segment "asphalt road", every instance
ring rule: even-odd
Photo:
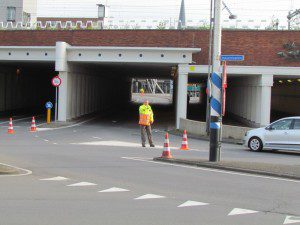
[[[161,155],[164,133],[158,126],[154,127],[153,135],[157,148],[140,148],[139,128],[131,124],[130,126],[117,118],[112,117],[108,119],[99,119],[77,126],[61,129],[40,131],[35,133],[29,133],[30,119],[15,121],[15,135],[6,134],[6,124],[2,122],[0,132],[1,141],[0,150],[0,161],[9,164],[31,170],[32,174],[24,176],[12,176],[0,177],[0,225],[20,224],[24,225],[83,224],[126,224],[135,225],[148,224],[175,225],[192,224],[215,225],[260,224],[264,225],[299,224],[300,220],[300,182],[289,180],[257,176],[183,166],[176,166],[151,161],[152,158]],[[299,155],[291,154],[255,153],[247,151],[240,145],[223,144],[222,159],[244,160],[250,162],[264,162],[293,165],[299,165]],[[190,157],[208,157],[208,141],[189,140],[191,151],[183,151],[177,150],[181,142],[181,137],[170,135],[172,155]],[[56,178],[53,180],[42,180],[48,178]]]

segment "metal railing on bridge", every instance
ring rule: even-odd
[[[0,22],[0,30],[65,30],[88,29],[96,30],[99,29],[122,30],[150,29],[148,30],[172,30],[177,29],[178,20],[114,20],[109,18],[104,21],[101,20],[97,21],[43,21],[39,21],[34,23],[12,22]],[[275,27],[271,26],[269,21],[265,20],[261,20],[257,21],[253,20],[224,20],[222,25],[224,29],[254,30],[287,30],[288,26],[283,25],[279,25]],[[204,20],[188,20],[186,23],[186,27],[182,27],[185,29],[206,30],[209,29],[208,21]],[[296,30],[300,30],[300,26],[296,25],[291,29]]]

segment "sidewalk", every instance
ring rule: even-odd
[[[260,175],[275,177],[291,179],[300,180],[300,165],[281,165],[265,163],[250,162],[234,161],[210,162],[206,160],[202,159],[190,159],[179,157],[170,159],[159,157],[152,159],[155,161],[160,161],[168,163],[177,164],[181,164],[199,167],[211,168],[216,169],[238,172],[253,174]]]

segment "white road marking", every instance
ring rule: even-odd
[[[125,147],[141,147],[141,144],[130,142],[114,141],[98,141],[94,142],[88,142],[78,143],[74,143],[72,144],[82,145],[86,145],[103,146],[108,146]]]
[[[286,216],[285,220],[283,224],[291,224],[300,223],[300,217],[292,216]]]
[[[237,215],[249,214],[258,213],[258,211],[251,210],[247,209],[235,208],[228,214],[228,216]]]
[[[114,187],[100,191],[97,192],[103,193],[107,193],[120,192],[127,192],[130,190]]]
[[[176,207],[186,207],[197,206],[201,206],[208,205],[208,203],[193,201],[189,201],[191,200],[187,201],[182,204]]]
[[[100,140],[104,138],[102,138],[93,136],[92,138],[96,139],[100,139]]]
[[[68,180],[70,179],[65,177],[59,176],[50,178],[39,179],[42,181],[61,181]]]
[[[54,142],[53,144],[56,145],[58,144]]]
[[[44,139],[45,142],[49,142],[49,140],[48,139]]]
[[[68,185],[66,185],[70,187],[74,187],[89,186],[94,186],[98,184],[87,182],[78,182],[80,183],[76,183]]]
[[[77,130],[73,130],[74,133],[78,131]]]
[[[126,142],[114,140],[110,140],[112,141],[93,141],[89,142],[75,143],[71,143],[69,144],[77,145],[81,145],[98,146],[103,146],[120,147],[127,147],[142,148],[141,143],[131,142]],[[160,145],[156,145],[154,148],[150,148],[153,149],[158,150],[162,150],[163,148],[164,147]],[[177,147],[171,147],[171,149],[175,150],[179,150],[178,149]]]
[[[95,117],[92,118],[87,120],[74,124],[66,126],[59,127],[53,128],[39,128],[38,131],[50,131],[54,130],[63,129],[75,127],[83,124],[93,120],[97,118]]]
[[[191,169],[207,171],[211,172],[227,174],[243,176],[259,178],[266,179],[281,181],[284,181],[296,183],[300,183],[300,181],[296,180],[282,178],[278,178],[274,177],[260,175],[250,174],[238,172],[234,172],[226,171],[218,169],[212,169],[199,167],[184,165],[176,164],[172,164],[163,162],[153,161],[153,159],[151,158],[130,157],[129,157],[120,157],[124,159],[137,161],[146,162],[168,166],[179,167]]]
[[[165,196],[163,196],[152,194],[148,194],[135,198],[135,200],[141,200],[150,199],[154,199],[165,198]]]
[[[20,174],[10,174],[0,175],[0,179],[2,177],[8,177],[23,176],[32,174],[32,171],[18,167],[14,166],[8,164],[0,163],[2,165],[15,168],[15,169],[24,171],[24,173]]]
[[[37,138],[40,136],[36,135],[34,136]]]
[[[27,120],[25,119],[30,119],[33,117],[24,117],[26,118],[14,119],[13,118],[13,123],[18,121]],[[8,121],[2,122],[0,124],[2,124],[9,123],[9,119]]]

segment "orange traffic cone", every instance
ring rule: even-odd
[[[35,117],[32,117],[32,121],[31,125],[30,132],[36,132],[37,131],[36,128]]]
[[[186,130],[184,130],[182,142],[182,144],[180,149],[183,150],[189,150],[188,145],[187,137],[187,133]]]
[[[166,133],[165,137],[164,150],[161,157],[166,158],[172,158],[171,152],[170,151],[169,140],[168,133]]]
[[[8,134],[14,134],[13,123],[12,122],[12,118],[10,118],[8,130]]]

